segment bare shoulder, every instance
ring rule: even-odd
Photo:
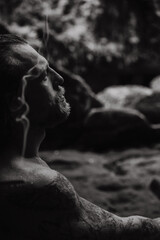
[[[58,172],[52,169],[46,164],[44,162],[26,161],[21,161],[19,160],[11,166],[7,166],[0,169],[0,191],[6,192],[4,193],[10,197],[12,195],[12,199],[16,200],[16,202],[25,206],[29,202],[34,198],[34,203],[32,203],[32,207],[42,206],[43,208],[48,207],[53,209],[55,208],[56,210],[61,208],[68,210],[72,208],[76,209],[79,202],[79,198],[74,188],[68,179],[64,176]]]

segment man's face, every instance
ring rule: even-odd
[[[25,97],[26,101],[29,106],[29,112],[28,117],[32,126],[50,127],[55,125],[67,118],[70,112],[70,108],[64,97],[64,90],[61,86],[63,83],[63,78],[59,74],[49,67],[47,60],[39,54],[30,46],[26,44],[21,44],[12,47],[12,58],[15,63],[21,63],[26,70],[24,75],[31,75],[26,78],[27,84],[25,92]]]

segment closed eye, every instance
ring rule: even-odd
[[[50,67],[48,65],[45,71],[45,72],[42,73],[42,78],[44,78],[40,81],[47,81],[48,80],[48,76],[50,72],[49,69],[50,71]]]
[[[45,78],[44,77],[42,81],[47,81],[48,79],[47,75]]]
[[[44,72],[39,76],[38,80],[41,81],[47,81],[48,78],[47,73],[46,71]]]
[[[49,70],[49,66],[46,66],[46,69],[43,69],[37,80],[41,82],[44,82],[48,80],[48,75],[49,71],[47,70]]]

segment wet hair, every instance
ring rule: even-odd
[[[11,52],[14,45],[27,44],[27,42],[22,38],[18,36],[11,34],[0,34],[0,151],[2,150],[9,140],[9,139],[11,135],[11,119],[10,112],[8,106],[8,102],[12,99],[16,92],[18,88],[19,83],[22,78],[23,74],[23,67],[21,66],[15,65],[14,61],[12,61],[12,56]]]

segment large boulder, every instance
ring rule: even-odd
[[[140,101],[135,104],[134,108],[138,110],[139,111],[144,114],[151,124],[159,124],[160,122],[160,92],[153,92],[152,95],[144,97]]]
[[[120,108],[116,107],[118,108],[108,108],[93,109],[88,115],[86,120],[85,121],[85,128],[90,129],[104,129],[112,131],[114,130],[137,126],[143,126],[144,124],[148,126],[148,123],[146,119],[142,114],[135,110],[127,108]]]
[[[92,110],[86,119],[84,126],[84,131],[78,143],[84,146],[89,147],[96,149],[103,149],[107,147],[124,145],[129,144],[137,144],[143,141],[149,140],[149,137],[153,134],[153,130],[151,129],[149,124],[144,115],[135,110],[131,109],[123,108],[103,108],[97,109]]]

